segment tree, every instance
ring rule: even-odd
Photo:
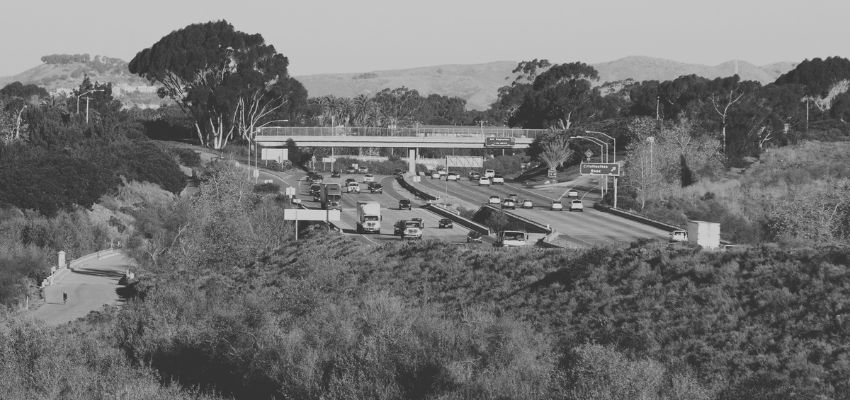
[[[247,130],[263,125],[274,112],[284,106],[287,92],[296,89],[283,83],[290,79],[287,73],[288,59],[277,52],[273,46],[267,45],[261,35],[236,31],[230,23],[223,21],[193,24],[165,36],[152,46],[139,52],[129,64],[130,71],[162,85],[158,92],[159,96],[173,99],[194,121],[196,132],[201,143],[219,149],[225,147],[236,129],[243,136],[247,135]]]
[[[11,83],[0,89],[0,97],[5,98],[19,98],[31,103],[38,104],[38,100],[49,97],[49,94],[46,89],[33,84],[23,85],[21,82],[17,81]]]
[[[519,108],[527,94],[531,91],[532,85],[538,74],[551,67],[552,64],[546,59],[536,59],[529,61],[520,61],[512,71],[514,78],[510,85],[505,86],[498,88],[498,97],[495,103],[491,104],[490,111],[496,121],[507,125],[511,119]],[[510,79],[509,76],[504,79]]]
[[[553,66],[535,78],[530,91],[526,93],[521,104],[514,115],[509,119],[509,126],[522,126],[526,128],[551,128],[563,130],[568,130],[575,122],[583,122],[599,115],[596,102],[601,98],[597,89],[592,87],[591,80],[598,80],[598,73],[593,67],[583,63],[575,63],[561,64]]]
[[[741,82],[738,75],[725,78],[718,78],[711,82],[709,98],[714,111],[721,117],[721,131],[723,155],[727,158],[727,140],[726,121],[732,106],[740,102],[743,97],[759,86],[758,83],[750,81],[745,82]]]
[[[564,132],[551,134],[541,139],[540,147],[542,151],[538,154],[538,158],[545,162],[549,169],[549,175],[555,175],[557,167],[573,158],[574,152],[570,147],[570,136]]]
[[[378,107],[387,124],[391,126],[406,125],[412,124],[412,120],[416,113],[422,105],[423,100],[418,91],[409,89],[405,87],[393,89],[385,89],[379,92],[375,95],[374,100]]]
[[[116,118],[122,107],[121,102],[115,99],[112,94],[112,83],[102,83],[96,82],[92,83],[90,78],[86,75],[78,88],[74,89],[66,104],[68,109],[78,114],[92,113],[97,121],[108,118]]]

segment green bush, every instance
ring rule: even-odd
[[[197,167],[201,166],[201,158],[199,153],[193,150],[185,148],[172,148],[171,152],[177,156],[181,164],[190,167]]]

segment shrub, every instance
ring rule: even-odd
[[[193,150],[185,148],[172,148],[171,152],[176,155],[182,164],[189,167],[199,167],[201,164],[201,158],[199,153]]]

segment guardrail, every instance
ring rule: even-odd
[[[518,129],[495,127],[410,127],[396,128],[374,127],[264,127],[257,129],[256,136],[385,136],[408,137],[429,137],[433,136],[480,137],[527,138],[534,139],[550,131],[543,129]]]
[[[426,200],[437,200],[438,198],[419,189],[404,180],[404,178],[399,176],[395,178],[401,186],[412,193],[419,198]]]
[[[625,218],[642,223],[664,230],[671,231],[680,230],[685,229],[676,226],[652,219],[633,213],[624,210],[618,209],[599,203],[595,203],[594,208],[600,211],[606,212]]]
[[[435,204],[427,204],[424,208],[437,214],[453,220],[453,221],[470,229],[489,236],[491,233],[490,228],[486,226],[459,215]]]

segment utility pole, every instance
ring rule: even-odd
[[[656,120],[659,121],[660,119],[660,96],[656,96]]]

